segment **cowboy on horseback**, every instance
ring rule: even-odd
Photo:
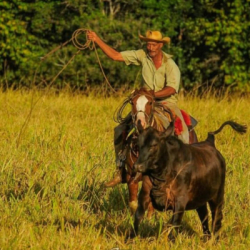
[[[99,38],[96,33],[92,31],[88,31],[87,34],[88,39],[96,43],[108,57],[116,61],[125,62],[126,65],[134,64],[142,66],[142,85],[144,88],[154,90],[154,94],[156,101],[161,103],[161,105],[169,109],[181,120],[182,126],[182,130],[177,137],[185,143],[189,143],[189,135],[188,128],[184,120],[180,109],[177,107],[178,93],[180,82],[180,70],[172,58],[172,56],[164,52],[162,48],[164,44],[170,43],[170,38],[162,36],[161,32],[157,31],[149,31],[146,32],[146,36],[139,35],[139,39],[146,42],[146,52],[142,49],[136,50],[119,52],[110,47]],[[126,117],[124,122],[117,126],[114,130],[114,141],[117,169],[113,179],[105,184],[108,187],[113,187],[123,181],[123,175],[125,170],[124,161],[121,156],[126,154],[121,153],[124,149],[123,131],[128,131],[131,120],[131,115]]]

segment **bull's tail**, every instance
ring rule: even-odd
[[[222,128],[223,130],[224,126],[229,125],[237,132],[241,134],[242,134],[246,133],[247,129],[247,126],[245,125],[241,125],[233,121],[227,121],[225,122],[221,125],[219,129],[213,132],[209,132],[206,141],[210,142],[213,146],[214,144],[215,135],[222,131]]]
[[[219,133],[224,127],[224,126],[229,125],[237,132],[241,134],[242,134],[246,133],[247,129],[247,126],[246,125],[242,125],[237,123],[233,121],[229,121],[231,120],[224,122],[220,127],[219,129],[213,132],[209,132],[209,134],[215,135]]]

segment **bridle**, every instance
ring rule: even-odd
[[[153,118],[153,112],[150,112],[150,114],[148,114],[144,111],[143,110],[139,110],[135,113],[131,112],[132,120],[135,127],[136,129],[136,120],[137,116],[139,113],[143,113],[147,119],[148,121],[146,125],[146,128],[150,126],[152,122]],[[134,100],[137,96],[141,96],[144,95],[146,97],[150,97],[148,98],[152,99],[152,111],[154,110],[154,106],[155,100],[153,96],[149,94],[145,93],[142,94],[140,93],[133,95],[130,97],[130,102],[133,106],[133,98]]]
[[[133,123],[136,128],[136,120],[138,113],[142,113],[144,114],[148,121],[145,128],[148,128],[150,125],[152,121],[153,117],[153,112],[150,112],[152,113],[148,115],[145,111],[140,110],[138,111],[134,114],[131,114]]]

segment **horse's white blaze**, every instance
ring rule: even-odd
[[[136,122],[137,124],[138,120],[141,120],[142,127],[145,127],[146,123],[145,115],[144,111],[145,113],[145,107],[148,101],[148,98],[147,100],[146,96],[143,95],[139,97],[136,103],[136,109],[138,113],[137,116]],[[143,112],[140,112],[141,111]]]

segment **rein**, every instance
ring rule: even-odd
[[[122,116],[124,110],[128,103],[132,104],[131,103],[134,98],[138,96],[145,95],[147,97],[153,98],[152,97],[152,95],[146,93],[140,94],[134,94],[132,93],[129,97],[125,98],[121,105],[116,109],[113,116],[113,120],[117,123],[122,123],[126,120],[126,116],[124,119]],[[135,114],[131,114],[133,121],[134,124],[135,120],[134,120],[136,116],[139,112],[143,112],[148,118],[152,119],[153,115],[152,113],[150,116],[145,113],[144,111],[140,110]],[[150,122],[149,123],[150,125]]]
[[[113,115],[113,119],[116,123],[120,123],[120,124],[124,122],[126,119],[126,117],[124,118],[123,119],[122,114],[124,110],[128,103],[130,103],[130,97],[127,97],[120,106],[118,106]]]
[[[143,113],[148,119],[148,123],[146,127],[147,129],[150,125],[153,117],[153,113],[152,111],[150,115],[149,115],[144,111],[140,110],[138,111],[134,114],[132,114],[133,125],[134,124],[135,124],[136,117],[138,114],[139,113]]]

